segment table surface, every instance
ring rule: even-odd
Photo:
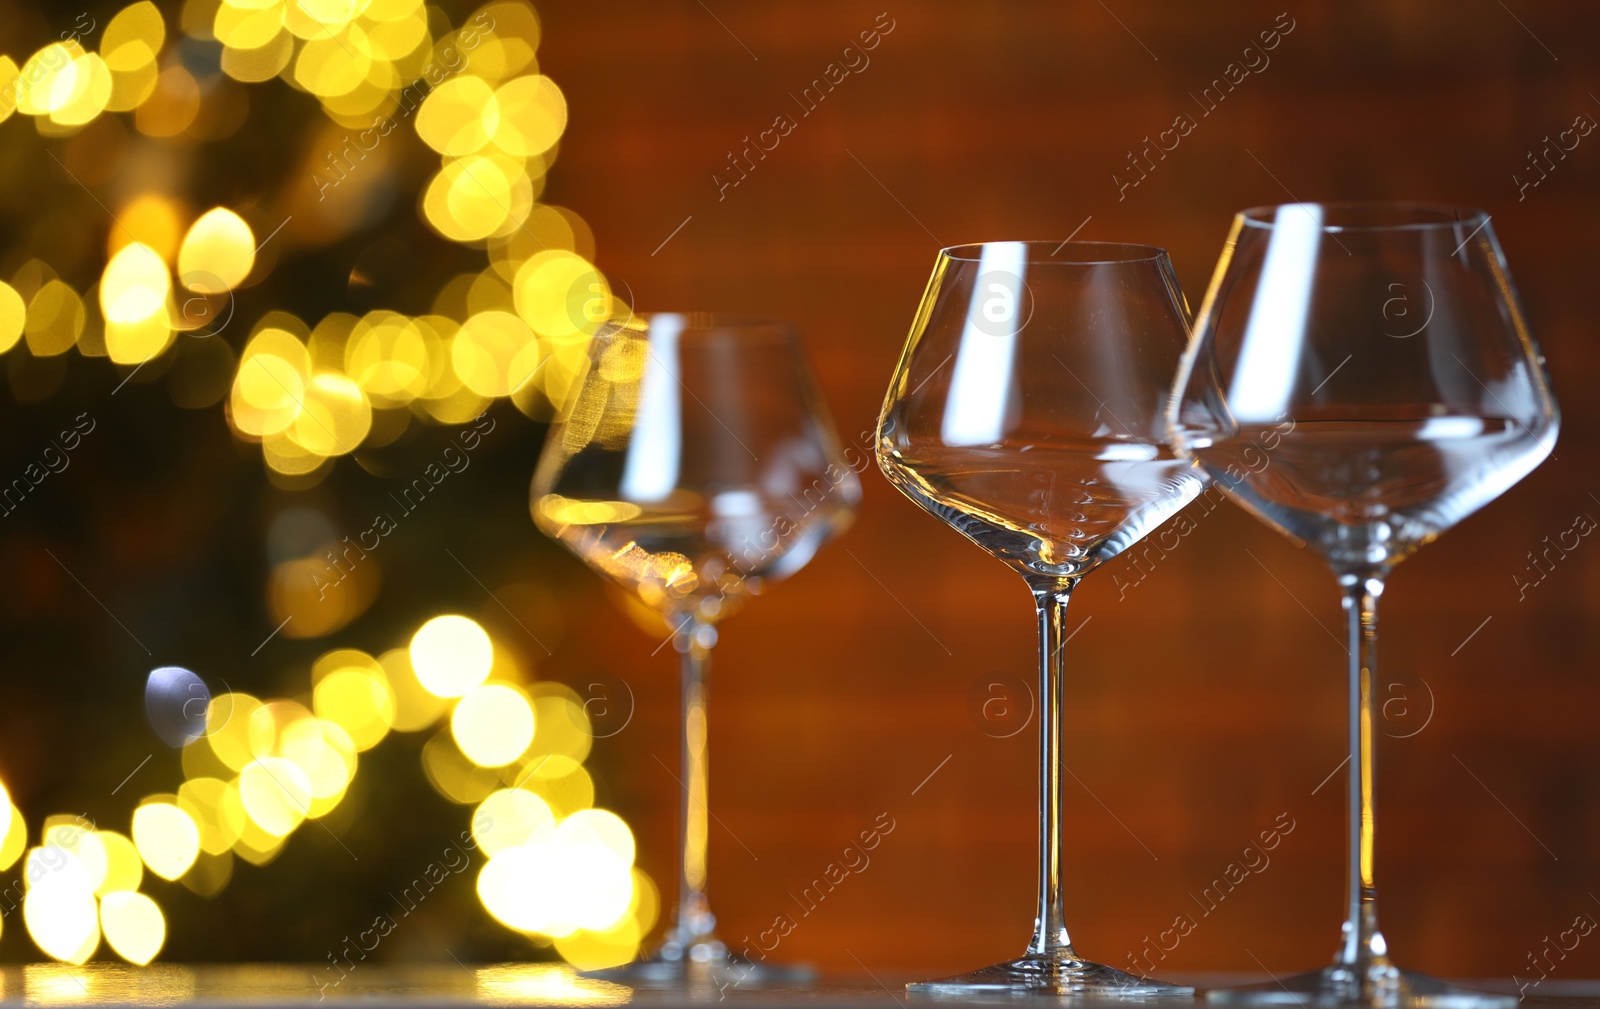
[[[357,966],[343,977],[325,964],[202,965],[159,964],[144,968],[98,963],[79,967],[61,964],[36,964],[0,968],[0,1005],[153,1006],[270,1005],[301,1006],[340,1001],[368,1006],[561,1006],[634,1004],[661,1008],[724,1002],[762,1006],[799,1005],[822,1007],[906,1007],[917,1000],[961,1005],[963,1001],[909,997],[902,985],[911,978],[893,972],[826,978],[811,986],[767,989],[701,987],[669,989],[638,988],[582,976],[565,967],[551,964]],[[1523,1006],[1600,1006],[1600,980],[1550,980],[1523,1002]],[[1170,978],[1202,989],[1266,980],[1265,975],[1196,975]],[[1506,980],[1469,983],[1481,989],[1513,992]],[[969,1004],[1011,1004],[1030,1001],[1003,997]]]

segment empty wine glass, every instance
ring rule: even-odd
[[[1211,991],[1211,1000],[1325,1004],[1472,1006],[1515,1004],[1516,999],[1465,991],[1393,966],[1377,922],[1373,877],[1376,606],[1389,570],[1424,544],[1504,492],[1546,458],[1557,436],[1557,412],[1538,351],[1529,335],[1488,217],[1478,210],[1423,205],[1295,204],[1246,210],[1235,217],[1176,382],[1170,426],[1176,448],[1198,460],[1225,491],[1267,523],[1317,551],[1330,563],[1343,589],[1349,636],[1348,909],[1341,946],[1331,967],[1256,987]]]
[[[1138,996],[1189,995],[1194,989],[1139,978],[1077,956],[1067,933],[1062,886],[1064,623],[1069,594],[1084,575],[1138,541],[1197,495],[1204,483],[1200,471],[1166,447],[1164,415],[1172,377],[1189,335],[1182,295],[1165,252],[1145,245],[1000,242],[942,250],[891,383],[879,423],[877,457],[885,476],[914,502],[1023,575],[1035,600],[1040,638],[1040,830],[1038,912],[1032,941],[1021,958],[953,978],[910,985],[911,990],[938,995],[971,995],[985,992]]]
[[[664,313],[605,323],[591,343],[588,371],[569,407],[550,432],[532,484],[532,512],[537,526],[661,615],[682,658],[682,738],[679,902],[665,940],[650,956],[612,974],[629,981],[668,981],[718,976],[736,983],[799,980],[810,972],[737,960],[717,937],[706,895],[708,831],[706,717],[706,667],[718,624],[746,599],[805,565],[823,542],[847,526],[860,495],[856,472],[846,461],[810,373],[796,329],[779,321],[728,316]]]

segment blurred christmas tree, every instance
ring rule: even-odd
[[[595,266],[591,231],[573,211],[539,202],[567,117],[562,91],[538,70],[539,20],[522,0],[454,10],[410,0],[203,0],[89,9],[58,25],[58,11],[0,5],[0,178],[0,343],[10,395],[0,398],[0,560],[18,591],[0,603],[8,672],[0,686],[0,767],[14,794],[0,799],[1,924],[18,908],[36,945],[53,958],[82,963],[100,947],[139,963],[160,953],[169,923],[179,956],[351,960],[339,937],[388,916],[395,935],[374,958],[427,956],[444,927],[480,958],[527,955],[527,942],[488,927],[490,919],[585,966],[628,960],[656,917],[654,888],[633,863],[632,833],[595,803],[582,699],[534,674],[562,632],[554,593],[514,570],[549,550],[531,530],[524,495],[540,428],[553,410],[577,378],[593,328],[620,308]],[[167,751],[141,715],[146,672],[169,663],[196,669],[211,691],[175,701],[200,737]],[[440,838],[450,839],[478,882],[455,887],[437,869]],[[392,906],[419,873],[441,892],[429,905]],[[235,859],[270,867],[234,881]],[[328,651],[332,634],[368,647]],[[440,818],[446,802],[478,809]]]

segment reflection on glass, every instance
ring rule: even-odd
[[[1431,206],[1295,204],[1249,210],[1236,215],[1177,381],[1170,428],[1176,447],[1199,461],[1223,490],[1273,526],[1323,554],[1343,586],[1349,636],[1348,911],[1342,944],[1332,967],[1257,987],[1210,992],[1212,1001],[1389,1006],[1494,1006],[1517,1000],[1465,991],[1393,966],[1377,923],[1374,882],[1373,734],[1377,603],[1390,570],[1422,545],[1503,493],[1546,458],[1557,436],[1557,410],[1487,217],[1479,211]]]
[[[1040,859],[1038,914],[1033,938],[1024,957],[957,977],[911,985],[911,990],[940,995],[970,995],[984,992],[1138,996],[1189,995],[1192,989],[1139,978],[1078,957],[1067,934],[1063,894],[1061,733],[1063,716],[1065,607],[1078,580],[1143,537],[1200,493],[1204,478],[1192,463],[1178,458],[1164,443],[1164,414],[1171,378],[1189,334],[1181,294],[1164,251],[1136,244],[1003,242],[942,251],[888,392],[879,426],[878,463],[889,480],[922,507],[1022,574],[1034,596],[1041,630]]]
[[[847,526],[859,496],[858,476],[846,463],[791,326],[773,321],[695,314],[659,314],[606,324],[592,342],[589,371],[561,421],[552,429],[532,484],[532,510],[538,527],[662,615],[683,658],[682,814],[680,899],[673,925],[654,956],[623,970],[623,976],[641,980],[673,980],[690,974],[728,972],[738,981],[754,983],[781,970],[734,961],[716,934],[705,893],[708,832],[705,665],[720,622],[748,598],[806,564],[821,544]]]

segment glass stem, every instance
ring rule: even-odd
[[[1076,958],[1065,923],[1062,886],[1063,808],[1062,756],[1061,751],[1063,702],[1065,613],[1074,581],[1053,579],[1030,583],[1037,609],[1040,645],[1039,736],[1040,765],[1039,788],[1039,889],[1035,933],[1027,951],[1030,957]]]
[[[713,933],[715,922],[706,897],[708,829],[708,760],[706,706],[707,702],[706,677],[710,651],[717,637],[714,627],[690,616],[680,626],[673,643],[681,655],[682,723],[681,754],[682,785],[679,848],[680,877],[679,902],[674,929],[668,939],[669,946],[677,944],[679,955],[687,959],[705,959],[710,950],[697,948],[716,943]]]
[[[1348,870],[1348,916],[1343,928],[1343,943],[1337,961],[1340,965],[1365,968],[1375,963],[1387,964],[1385,940],[1378,928],[1373,866],[1375,829],[1374,784],[1377,623],[1376,606],[1385,586],[1381,572],[1366,571],[1341,575],[1348,629],[1349,667]]]

